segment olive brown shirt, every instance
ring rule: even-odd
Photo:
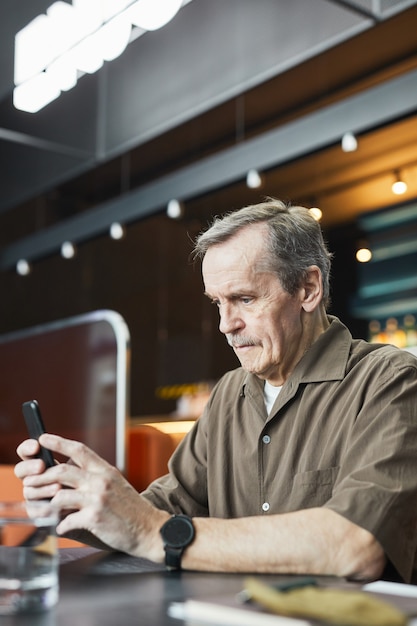
[[[169,465],[169,474],[155,481],[143,494],[158,507],[174,513],[225,518],[275,514],[316,507],[325,506],[371,532],[381,544],[389,561],[402,580],[408,582],[411,578],[417,541],[417,358],[390,345],[370,344],[362,340],[354,340],[346,327],[336,317],[329,317],[330,326],[307,351],[283,386],[268,417],[263,396],[263,381],[239,368],[226,374],[215,387],[203,414],[172,456]]]

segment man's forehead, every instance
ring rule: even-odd
[[[237,297],[265,289],[266,285],[271,283],[280,282],[276,274],[267,269],[262,265],[255,263],[243,263],[223,264],[210,265],[203,269],[203,281],[206,295],[211,298],[216,298],[221,295],[225,297]]]
[[[265,234],[264,225],[258,224],[243,228],[234,235],[225,241],[209,246],[202,263],[207,265],[215,262],[226,263],[241,259],[248,259],[251,263],[256,258],[265,253]]]

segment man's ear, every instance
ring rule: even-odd
[[[313,265],[308,268],[302,288],[303,296],[302,307],[307,312],[312,312],[317,308],[322,301],[323,297],[323,290],[322,275],[318,266]]]

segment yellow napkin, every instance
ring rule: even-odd
[[[388,603],[362,591],[345,590],[310,586],[291,589],[287,591],[278,591],[272,587],[254,578],[245,579],[245,588],[251,600],[275,613],[287,616],[318,620],[339,626],[405,626],[407,622],[407,617],[395,607]]]

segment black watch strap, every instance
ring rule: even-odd
[[[181,569],[181,565],[182,555],[185,549],[186,548],[177,548],[165,546],[165,564],[168,570],[177,570]]]

